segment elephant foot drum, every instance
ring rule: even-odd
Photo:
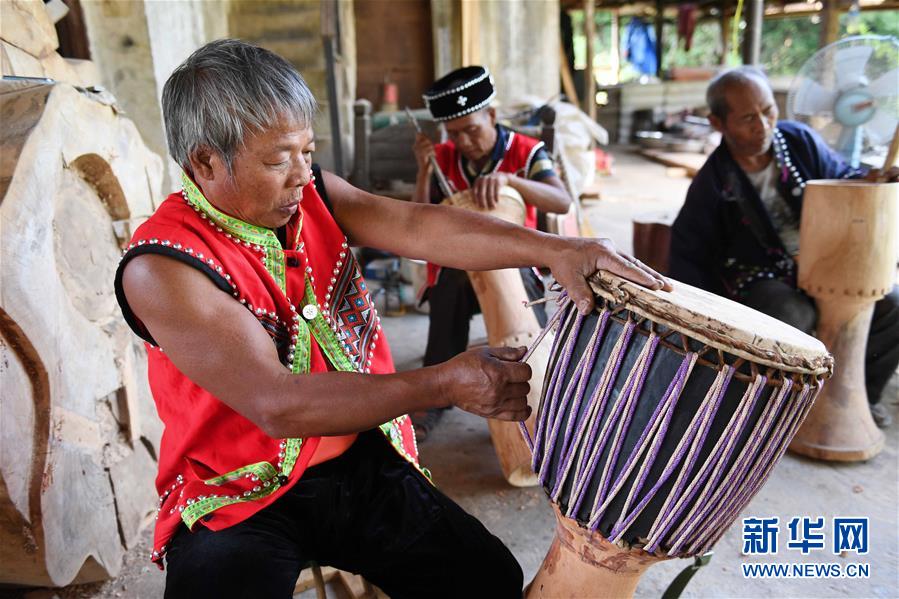
[[[712,547],[764,483],[809,410],[833,361],[819,340],[749,308],[680,283],[670,292],[650,290],[603,272],[590,282],[597,297],[597,311],[581,317],[570,301],[562,307],[539,406],[533,444],[533,468],[556,510],[558,523],[555,542],[528,591],[530,597],[627,596],[633,592],[641,572],[660,559],[702,555]]]
[[[808,181],[805,191],[800,229],[799,286],[815,299],[818,312],[817,335],[835,357],[834,375],[790,446],[791,451],[814,458],[836,461],[861,461],[877,455],[884,447],[884,437],[871,416],[865,384],[865,351],[875,302],[891,291],[896,281],[896,246],[899,235],[899,183],[876,183],[840,180]]]
[[[524,307],[528,297],[518,268],[468,273],[483,315],[489,344],[493,346],[530,346],[542,330],[532,310]],[[493,444],[505,478],[510,485],[521,487],[537,485],[536,478],[531,469],[531,454],[520,433],[518,423],[491,419],[488,423]],[[482,210],[476,204],[470,190],[458,193],[445,200],[446,204],[491,215],[522,226],[525,219],[525,205],[520,195],[510,187],[500,189],[500,199],[493,211]],[[537,404],[549,355],[548,343],[538,347],[528,361],[534,374],[528,401],[533,411],[526,424],[533,430]]]

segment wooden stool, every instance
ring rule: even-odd
[[[299,594],[314,588],[316,592],[316,599],[327,599],[327,588],[328,584],[338,587],[337,596],[353,599],[380,599],[386,597],[381,591],[372,585],[361,576],[352,574],[332,567],[321,567],[315,562],[310,562],[304,566],[298,579],[293,594]]]
[[[635,215],[633,219],[633,256],[660,273],[664,274],[668,272],[671,237],[671,227],[677,215],[677,212],[661,211],[655,211]]]

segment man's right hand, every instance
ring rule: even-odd
[[[413,148],[419,172],[425,172],[430,169],[429,156],[434,155],[434,147],[432,142],[423,133],[417,133]]]
[[[518,362],[526,353],[526,348],[484,347],[467,351],[436,367],[440,378],[440,387],[450,404],[479,416],[503,420],[524,421],[529,417],[531,410],[527,403],[527,395],[530,390],[531,367],[527,364]]]

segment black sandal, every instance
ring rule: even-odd
[[[432,431],[436,428],[444,413],[447,408],[433,408],[424,411],[416,412],[411,415],[412,422],[418,444],[424,442]]]

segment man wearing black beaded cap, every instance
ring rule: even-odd
[[[493,77],[484,66],[469,66],[452,71],[434,83],[422,96],[435,120],[443,122],[449,141],[435,145],[422,134],[418,135],[414,149],[419,168],[414,200],[421,203],[440,203],[444,198],[435,180],[429,156],[433,155],[439,168],[456,191],[471,190],[474,201],[483,208],[495,208],[502,187],[508,186],[520,193],[526,205],[525,227],[536,228],[537,212],[564,213],[570,207],[571,198],[556,173],[542,142],[497,124],[495,110],[490,106],[496,95]],[[430,321],[428,341],[423,364],[427,366],[441,363],[464,351],[467,347],[470,317],[478,310],[477,299],[465,272],[429,264],[427,281],[423,295],[430,303]],[[439,410],[413,416],[419,438],[423,439],[443,414]],[[542,285],[538,276],[530,269],[522,269],[523,282],[531,300],[542,295]],[[535,311],[539,322],[546,322],[542,306]]]

